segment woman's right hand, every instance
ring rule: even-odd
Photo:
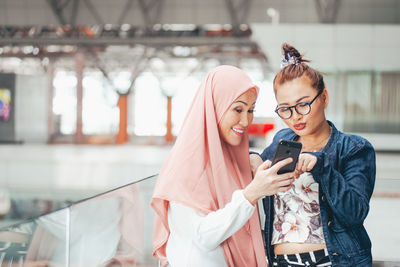
[[[294,172],[287,173],[283,174],[277,174],[278,170],[293,161],[292,157],[287,159],[280,161],[271,167],[271,161],[267,160],[258,167],[254,178],[252,182],[245,188],[243,193],[246,198],[252,205],[256,204],[259,198],[266,196],[270,196],[275,194],[278,192],[282,192],[286,191],[291,188],[292,183],[294,179]]]

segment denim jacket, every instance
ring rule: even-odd
[[[374,189],[376,169],[375,152],[371,144],[361,136],[346,134],[338,131],[332,123],[327,121],[332,128],[332,132],[328,142],[321,152],[310,152],[317,157],[317,162],[311,173],[319,186],[319,199],[321,220],[327,249],[333,266],[348,267],[372,266],[371,242],[363,224],[369,210],[369,203]],[[264,210],[266,215],[264,235],[267,257],[270,265],[274,256],[273,246],[271,246],[274,213],[273,196],[263,198]],[[277,144],[280,139],[292,140],[298,137],[292,130],[287,128],[280,131],[276,134],[271,145],[265,149],[261,155],[262,160],[272,160]]]

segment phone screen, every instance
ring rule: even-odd
[[[276,173],[281,174],[289,172],[293,172],[295,170],[298,159],[300,153],[302,148],[302,144],[299,142],[292,141],[288,140],[280,140],[278,144],[272,164],[273,165],[278,162],[285,159],[290,157],[294,159],[293,160],[292,162],[282,167],[282,168]]]

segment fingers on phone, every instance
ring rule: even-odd
[[[277,171],[276,172],[284,166],[289,164],[294,160],[290,157],[288,158],[287,158],[278,162],[273,166],[276,169],[273,171]]]
[[[289,173],[285,173],[280,175],[280,179],[283,180],[291,179],[295,177],[295,172],[291,172]]]
[[[292,176],[291,178],[284,180],[283,180],[280,182],[278,184],[279,187],[285,187],[289,186],[289,188],[292,184],[294,179]]]
[[[290,183],[284,184],[284,185],[279,187],[277,191],[280,192],[284,192],[288,190],[292,187],[292,182],[288,182]]]

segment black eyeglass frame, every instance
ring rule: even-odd
[[[291,118],[293,114],[293,110],[292,109],[294,108],[296,112],[300,115],[306,115],[310,113],[311,111],[311,106],[314,101],[322,94],[323,90],[320,90],[316,96],[309,102],[302,102],[298,103],[295,105],[290,106],[286,107],[281,107],[277,106],[275,110],[275,113],[277,113],[279,117],[283,119],[287,119]],[[307,104],[309,108],[308,112],[304,114],[299,112],[297,109],[297,106],[301,104],[303,104],[301,105]],[[290,111],[290,116],[286,118],[285,116],[285,118],[279,115],[279,109],[283,109],[281,108],[289,109]]]

